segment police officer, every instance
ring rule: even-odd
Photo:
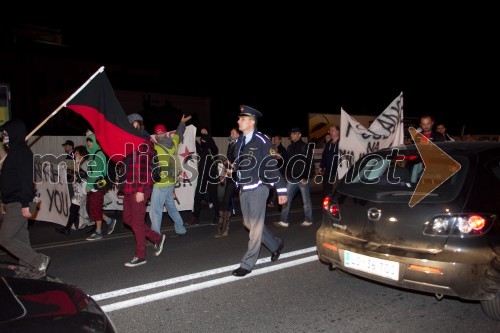
[[[249,231],[249,239],[248,248],[241,262],[240,267],[233,271],[232,275],[239,277],[245,276],[251,272],[258,258],[260,248],[262,243],[272,253],[271,260],[277,261],[284,246],[283,240],[274,236],[265,225],[266,202],[269,192],[269,186],[275,186],[277,191],[279,204],[284,204],[287,200],[286,191],[286,184],[277,167],[275,158],[272,154],[273,145],[263,134],[256,129],[257,118],[263,116],[260,112],[250,107],[241,105],[238,123],[239,129],[242,133],[238,139],[234,150],[237,179],[237,183],[240,189],[240,202],[244,225]]]

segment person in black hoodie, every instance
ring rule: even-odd
[[[2,170],[0,177],[0,189],[2,202],[6,205],[6,212],[0,230],[0,245],[6,249],[9,253],[18,258],[21,265],[31,267],[44,274],[50,262],[50,257],[36,252],[32,248],[30,244],[28,226],[28,221],[35,209],[35,203],[32,201],[35,195],[34,176],[33,154],[31,150],[27,145],[25,141],[26,133],[26,127],[23,121],[14,119],[7,122],[3,127],[3,135],[9,137],[9,152],[3,163]]]
[[[205,128],[202,128],[200,132],[200,143],[196,143],[196,149],[199,157],[198,168],[198,178],[194,196],[194,205],[191,219],[188,224],[192,225],[199,224],[199,218],[201,210],[201,203],[206,192],[208,193],[214,205],[214,216],[212,224],[218,224],[219,214],[219,205],[217,188],[218,180],[218,167],[214,157],[218,155],[218,148],[213,139]]]

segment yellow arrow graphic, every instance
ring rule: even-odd
[[[450,177],[460,170],[461,165],[415,129],[410,126],[409,131],[423,161],[424,165],[424,170],[409,203],[410,208],[414,206],[432,192]]]

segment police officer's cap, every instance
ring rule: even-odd
[[[251,107],[245,105],[241,105],[240,108],[240,112],[239,116],[248,116],[257,118],[262,116],[261,112]]]

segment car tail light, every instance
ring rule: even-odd
[[[430,219],[430,221],[426,222],[424,229],[424,234],[431,235],[456,236],[475,236],[484,234],[488,230],[495,218],[495,215],[483,214],[450,214],[448,215],[437,215]]]
[[[336,219],[340,219],[339,209],[338,205],[334,202],[332,202],[330,196],[329,198],[328,196],[324,198],[323,203],[323,209],[332,217]]]
[[[323,209],[327,210],[328,212],[328,208],[330,201],[330,197],[328,196],[323,199],[323,203],[322,205]]]

